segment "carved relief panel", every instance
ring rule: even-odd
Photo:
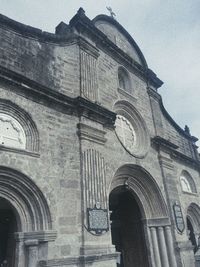
[[[6,114],[2,113],[0,113],[0,126],[1,130],[0,135],[0,145],[2,145],[12,147],[25,149],[26,145],[26,138],[25,133],[22,127],[18,121],[12,117]]]

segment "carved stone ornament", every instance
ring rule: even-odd
[[[119,139],[123,145],[127,150],[131,152],[133,149],[134,151],[134,146],[136,141],[136,137],[135,132],[131,123],[125,117],[121,115],[117,115],[115,126],[116,126],[116,132]]]
[[[145,122],[141,115],[139,113],[131,103],[125,100],[119,100],[115,105],[114,110],[117,114],[115,124],[115,131],[118,138],[123,147],[133,156],[138,158],[142,158],[145,157],[148,152],[150,144],[150,140],[147,127]]]
[[[0,113],[0,126],[1,130],[0,135],[0,145],[12,147],[25,149],[26,145],[26,137],[24,131],[22,127],[17,120],[6,114]]]
[[[180,233],[184,233],[183,232],[185,228],[185,225],[182,212],[181,207],[178,203],[179,202],[175,202],[173,206],[175,220],[177,229]]]

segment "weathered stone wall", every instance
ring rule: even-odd
[[[0,165],[9,167],[17,170],[26,175],[37,184],[45,196],[49,205],[53,221],[53,229],[57,229],[57,238],[54,244],[49,249],[49,253],[50,257],[54,258],[77,254],[79,253],[79,245],[81,233],[81,202],[80,179],[80,167],[79,142],[76,130],[77,118],[58,111],[51,107],[45,106],[29,100],[13,92],[11,92],[9,86],[1,86],[0,91],[1,99],[8,99],[22,108],[30,115],[35,123],[39,133],[39,156],[24,155],[16,152],[4,151],[0,151]]]
[[[77,45],[68,43],[60,45],[52,42],[46,42],[41,38],[26,36],[26,34],[21,34],[13,31],[13,30],[0,27],[0,40],[1,44],[0,51],[0,66],[20,74],[38,83],[67,95],[72,96],[77,96],[79,93],[79,54]]]
[[[109,22],[105,23],[104,21],[99,21],[94,25],[99,29],[114,43],[126,53],[130,56],[136,61],[141,64],[141,60],[138,55],[136,50],[133,47],[128,41],[126,37],[121,33],[119,31],[116,27],[111,24],[107,23]]]
[[[177,233],[173,212],[173,205],[177,200],[181,205],[186,226],[187,210],[190,204],[199,202],[199,173],[196,162],[192,161],[195,157],[191,142],[188,138],[174,127],[162,110],[157,93],[153,97],[149,92],[148,84],[144,74],[140,74],[122,62],[105,49],[100,50],[100,45],[92,38],[89,44],[79,44],[68,40],[64,43],[60,42],[44,41],[41,37],[29,36],[4,27],[0,31],[0,67],[8,70],[16,73],[58,93],[68,96],[75,107],[68,110],[59,105],[62,99],[52,100],[46,96],[47,100],[43,102],[39,95],[34,94],[29,91],[29,87],[21,92],[18,87],[23,86],[0,81],[0,99],[6,99],[21,107],[24,111],[30,115],[39,133],[39,150],[38,154],[0,149],[0,165],[16,169],[29,177],[41,190],[48,202],[53,222],[53,229],[57,231],[57,240],[48,244],[48,259],[42,266],[81,266],[83,259],[77,259],[81,255],[87,256],[86,265],[101,266],[115,266],[115,260],[116,256],[112,245],[110,230],[102,235],[96,235],[88,231],[86,212],[89,204],[93,205],[100,199],[104,208],[108,208],[108,201],[112,183],[116,173],[123,165],[137,166],[144,170],[155,184],[155,188],[163,197],[163,206],[167,206],[166,213],[170,213],[164,218],[156,217],[153,227],[157,229],[157,220],[161,231],[172,222],[172,233],[173,239],[172,246],[179,247],[175,253],[178,260],[188,258],[188,263],[193,261],[193,255],[190,248],[185,252],[188,235],[186,230],[182,233]],[[141,120],[141,124],[146,133],[147,142],[141,145],[146,146],[147,153],[141,156],[136,156],[130,153],[122,144],[117,136],[113,122],[109,124],[102,121],[102,116],[106,117],[109,111],[116,111],[116,105],[119,101],[131,104],[132,110]],[[183,170],[188,170],[197,186],[197,194],[183,193],[180,184],[180,175]],[[127,69],[131,87],[130,94],[119,88],[118,71],[121,66]],[[174,156],[169,147],[171,143],[178,146],[178,151],[192,160],[187,162],[183,158]],[[114,34],[130,51],[130,44],[122,34],[115,29]],[[84,112],[83,106],[78,106],[77,95],[87,99],[88,110]],[[167,145],[150,143],[155,136],[159,136],[168,141]],[[40,251],[39,259],[46,259],[47,252]],[[114,28],[109,26],[104,29],[108,36]],[[148,240],[149,231],[145,225],[145,234]],[[149,258],[152,258],[152,247],[149,251]],[[148,220],[147,214],[143,213],[143,219]],[[100,160],[104,163],[97,169]],[[168,221],[161,226],[162,219]],[[89,169],[83,175],[83,168]],[[90,35],[85,33],[88,41]],[[98,185],[101,189],[101,193],[98,192]],[[102,115],[100,109],[106,113]],[[81,58],[78,57],[81,49]],[[140,134],[140,129],[135,130]],[[91,180],[94,185],[92,189]]]

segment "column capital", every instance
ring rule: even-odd
[[[25,240],[24,245],[25,243],[25,246],[29,247],[34,246],[38,246],[39,242],[37,239],[34,239],[30,240]]]

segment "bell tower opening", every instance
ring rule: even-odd
[[[14,234],[17,230],[17,224],[15,215],[12,207],[8,201],[2,198],[0,198],[0,266],[8,266],[13,267],[15,262],[15,243]]]
[[[133,195],[129,190],[124,187],[120,187],[115,189],[110,193],[109,202],[111,214],[111,226],[112,242],[115,246],[117,251],[121,253],[120,259],[117,264],[117,267],[133,267],[131,266],[140,267],[147,267],[149,266],[148,262],[143,225],[141,213],[140,209]]]

